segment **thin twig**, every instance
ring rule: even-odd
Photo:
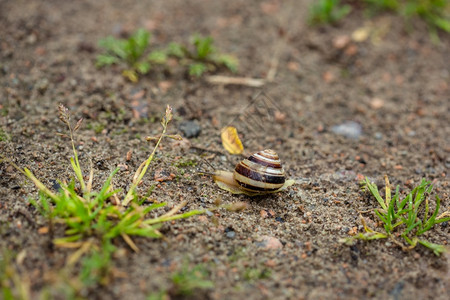
[[[232,77],[216,75],[206,76],[206,81],[213,84],[222,84],[227,85],[231,84],[236,85],[242,85],[252,87],[261,87],[266,83],[265,79],[256,78],[244,77]]]

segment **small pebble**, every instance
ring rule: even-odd
[[[280,217],[276,217],[275,220],[278,222],[283,223],[286,221],[284,219]]]
[[[362,134],[362,126],[358,123],[354,121],[347,121],[347,122],[331,127],[331,131],[336,134],[344,136],[351,139],[359,139],[359,138]]]
[[[281,249],[282,249],[283,246],[279,239],[269,236],[263,236],[259,239],[261,240],[257,243],[256,244],[257,246],[263,248],[264,250]]]
[[[376,138],[374,139],[381,140],[383,138],[383,134],[380,132],[376,132],[374,136]]]
[[[179,125],[179,129],[183,134],[186,138],[193,138],[198,137],[201,132],[201,128],[199,124],[195,121],[184,121]]]
[[[44,78],[37,82],[35,86],[37,90],[41,95],[45,94],[46,91],[49,85],[49,83],[48,79]]]
[[[61,186],[57,180],[52,179],[50,180],[51,184],[53,190],[59,192],[59,191],[61,188]]]
[[[378,109],[384,106],[384,100],[380,98],[376,98],[376,97],[372,99],[370,103],[371,108],[376,109]]]
[[[231,239],[233,239],[235,237],[236,233],[234,231],[230,231],[226,233],[226,236]]]
[[[175,174],[171,173],[168,171],[161,168],[155,171],[154,180],[160,182],[173,180],[176,176]]]

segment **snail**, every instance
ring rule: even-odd
[[[295,180],[286,180],[286,176],[277,153],[271,149],[267,149],[256,153],[238,163],[233,172],[225,171],[215,171],[213,174],[213,179],[220,188],[235,194],[244,194],[249,196],[266,195],[264,194],[275,193],[284,190],[295,183]]]

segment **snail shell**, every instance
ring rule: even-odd
[[[214,180],[219,187],[235,194],[245,194],[251,196],[273,193],[283,190],[295,183],[295,180],[286,180],[285,173],[278,156],[276,152],[270,149],[268,149],[256,153],[238,163],[234,171],[233,172],[221,171],[216,171],[213,176]]]

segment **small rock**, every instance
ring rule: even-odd
[[[260,215],[263,219],[264,218],[268,217],[268,214],[266,210],[262,210],[260,211]]]
[[[31,45],[36,43],[37,39],[37,35],[34,33],[30,34],[26,39],[26,42]]]
[[[332,42],[333,43],[333,47],[337,49],[342,49],[346,47],[351,41],[350,37],[347,35],[341,35],[336,37],[335,37]]]
[[[38,81],[35,86],[38,92],[42,95],[45,93],[49,85],[49,83],[48,79],[45,78]]]
[[[179,125],[179,129],[183,134],[186,138],[193,138],[198,137],[201,132],[201,128],[199,124],[195,121],[184,121]]]
[[[374,136],[376,138],[374,139],[381,140],[383,138],[383,134],[380,132],[376,132]]]
[[[278,222],[283,223],[286,221],[281,217],[276,217],[275,220]]]
[[[333,81],[334,81],[335,77],[335,76],[332,71],[327,70],[329,71],[324,72],[322,76],[324,81],[327,83],[329,83]]]
[[[362,133],[362,126],[358,123],[354,121],[347,121],[347,122],[337,125],[333,126],[331,129],[332,132],[336,134],[344,136],[351,139],[359,139]]]
[[[50,182],[51,180],[51,185],[53,190],[59,192],[59,191],[61,188],[61,186],[57,180],[51,179]]]
[[[154,180],[160,182],[166,181],[170,181],[174,179],[176,176],[176,175],[160,168],[161,169],[159,169],[155,171]]]
[[[226,233],[226,237],[231,238],[229,239],[233,239],[236,235],[236,234],[233,228],[232,227],[229,227],[225,228],[224,232]]]
[[[260,239],[260,240],[256,245],[259,247],[263,248],[264,250],[281,249],[282,249],[283,246],[279,239],[269,236],[262,236]]]
[[[371,108],[376,110],[382,108],[384,105],[384,100],[380,98],[374,97],[376,98],[371,99],[370,104]]]
[[[363,181],[365,178],[365,176],[363,174],[359,173],[356,175],[356,181],[359,182]]]
[[[235,237],[236,233],[234,231],[230,231],[226,233],[226,236],[231,239],[233,239]]]
[[[125,164],[118,164],[117,167],[120,168],[121,171],[127,171],[128,170],[128,166]]]

